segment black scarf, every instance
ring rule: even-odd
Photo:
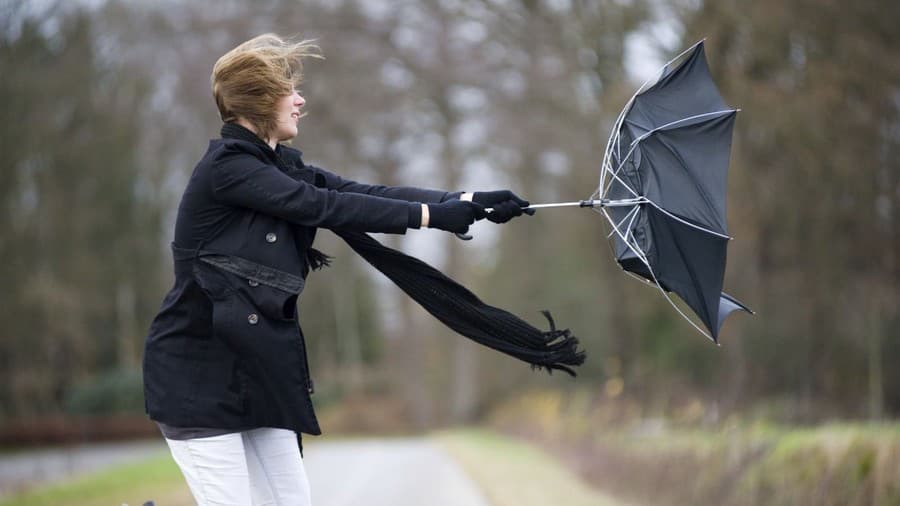
[[[572,366],[581,365],[585,359],[585,352],[578,349],[579,340],[567,329],[557,330],[549,311],[542,312],[549,322],[550,331],[541,331],[507,311],[485,304],[475,294],[434,268],[418,259],[383,245],[366,233],[333,229],[353,250],[390,279],[427,311],[454,331],[479,343],[529,363],[534,369],[546,368],[549,373],[556,368],[575,376]],[[271,151],[271,147],[249,130],[234,123],[226,123],[222,128],[221,137],[236,138],[264,146]],[[311,247],[308,256],[311,267],[316,268],[327,265],[329,257]],[[291,167],[275,150],[275,160],[281,170],[291,172]]]

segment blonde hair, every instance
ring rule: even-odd
[[[254,126],[259,137],[266,141],[277,126],[275,106],[278,100],[292,93],[302,80],[303,58],[308,57],[322,58],[312,40],[290,41],[270,33],[258,36],[239,45],[219,58],[213,68],[211,79],[212,91],[222,122],[232,122],[241,117]]]

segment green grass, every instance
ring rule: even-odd
[[[579,506],[611,506],[625,504],[620,501],[591,488],[551,456],[534,446],[487,430],[475,429],[460,429],[436,434],[433,438],[455,458],[482,489],[493,506],[537,506],[556,505]]]
[[[149,500],[154,500],[158,506],[176,506],[193,504],[188,488],[177,466],[167,451],[166,453],[135,464],[125,465],[56,485],[20,494],[0,500],[0,506],[119,506],[123,504],[138,506]]]

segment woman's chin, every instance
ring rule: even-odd
[[[297,127],[292,129],[285,129],[279,137],[279,142],[289,141],[294,138],[298,135],[298,131]]]

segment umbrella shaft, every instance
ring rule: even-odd
[[[570,202],[566,202],[539,204],[532,204],[527,209],[555,208],[556,207],[614,207],[633,206],[644,202],[640,199],[630,199],[616,200],[596,199],[592,200],[585,200]]]
[[[599,204],[600,201],[590,200],[586,200],[582,201],[568,202],[553,203],[537,204],[533,204],[528,207],[530,209],[551,208],[558,207],[592,207],[595,202]]]

